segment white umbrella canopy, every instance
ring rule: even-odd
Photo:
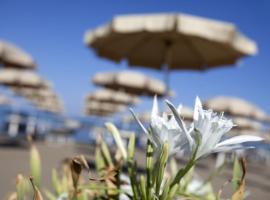
[[[117,90],[131,94],[136,95],[142,95],[153,96],[155,95],[162,96],[166,95],[166,88],[165,84],[161,81],[157,79],[151,78],[143,74],[138,72],[125,71],[122,71],[118,72],[104,72],[98,73],[93,77],[92,82],[96,85],[105,87],[110,89]]]
[[[204,102],[204,105],[208,108],[218,112],[223,112],[226,114],[233,116],[238,116],[250,118],[261,121],[269,121],[270,119],[268,115],[262,110],[248,101],[235,97],[218,96],[210,99]]]
[[[43,79],[35,72],[30,70],[21,70],[9,68],[10,69],[1,69],[0,72],[0,84],[7,86],[13,87],[17,87],[36,88],[47,87],[47,85],[48,83]]]
[[[0,65],[1,63],[5,66],[3,67],[19,68],[34,69],[36,66],[36,64],[31,55],[30,55],[14,45],[8,42],[0,40]]]
[[[132,104],[136,104],[139,102],[139,98],[133,95],[133,96],[124,92],[111,90],[109,89],[100,89],[87,95],[86,100],[88,101],[92,101],[92,100],[101,102],[119,104],[123,104],[127,105]]]
[[[126,60],[130,66],[138,66],[156,69],[161,69],[165,66],[171,70],[181,69],[188,70],[204,70],[215,67],[233,64],[237,62],[240,57],[255,54],[257,50],[255,42],[249,39],[239,32],[235,26],[231,23],[224,22],[210,19],[183,14],[147,14],[143,15],[124,15],[114,17],[112,21],[106,25],[93,30],[88,31],[85,35],[85,41],[86,45],[94,49],[99,56],[118,62],[122,60]]]

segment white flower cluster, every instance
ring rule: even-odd
[[[151,117],[150,131],[147,130],[132,111],[132,113],[144,132],[157,150],[160,151],[163,144],[168,142],[170,155],[179,151],[184,151],[191,152],[197,147],[196,159],[214,152],[221,152],[244,148],[249,148],[252,146],[242,145],[247,142],[257,142],[262,140],[261,137],[246,135],[237,136],[224,140],[224,135],[229,132],[234,125],[232,121],[224,117],[223,114],[219,115],[211,110],[204,110],[201,103],[200,98],[196,98],[193,117],[193,121],[188,129],[181,117],[181,105],[176,109],[173,104],[166,100],[166,103],[172,112],[173,116],[169,116],[165,113],[161,116],[159,116],[157,99],[156,96],[154,99]]]

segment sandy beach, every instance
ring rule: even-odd
[[[0,174],[1,178],[0,183],[0,193],[1,199],[6,199],[7,195],[15,189],[15,179],[17,174],[21,173],[25,175],[29,175],[29,152],[27,148],[14,146],[0,146],[0,153],[1,167]],[[42,160],[42,182],[44,187],[51,188],[51,169],[59,167],[61,163],[60,162],[66,158],[80,154],[84,154],[89,160],[92,160],[94,156],[94,150],[93,145],[65,144],[65,145],[41,143],[37,143],[37,146],[40,152]],[[250,194],[247,199],[251,200],[255,199],[260,200],[267,200],[270,196],[270,172],[269,167],[260,164],[252,163],[248,163],[248,172],[246,180],[247,189]],[[214,179],[214,186],[215,192],[219,190],[225,182],[231,178],[231,165],[227,165],[219,176]],[[211,169],[215,164],[214,160],[210,158],[206,159],[203,159],[198,165],[196,169],[199,174],[203,177],[207,177]],[[229,197],[231,187],[227,185],[224,190],[222,197]],[[140,158],[138,163],[142,162],[142,152],[137,152]]]

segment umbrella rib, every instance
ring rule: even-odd
[[[152,40],[152,38],[151,38],[146,35],[142,34],[141,39],[134,44],[133,47],[130,48],[127,52],[126,54],[125,52],[125,56],[128,60],[130,54],[140,47],[142,45],[140,44],[145,44]]]
[[[116,43],[118,43],[127,39],[129,39],[130,35],[127,35],[123,34],[122,36],[117,39],[110,39],[105,43],[98,48],[98,51],[106,49],[104,50],[107,50],[110,45]],[[120,59],[118,60],[122,60],[126,58],[124,57],[127,56],[127,53],[123,53],[125,54],[120,55]],[[136,42],[133,46],[137,46],[138,43],[139,43],[141,42]],[[129,48],[129,49],[133,49],[133,47]],[[141,40],[143,39],[139,39],[139,41]],[[130,50],[128,50],[129,53]]]
[[[190,47],[190,48],[197,56],[201,61],[203,64],[198,67],[201,68],[203,71],[207,65],[208,65],[206,60],[202,54],[194,44],[191,39],[187,36],[183,34],[184,38],[183,36],[185,42],[189,45],[186,45]]]
[[[138,41],[133,43],[135,44],[133,45],[129,48],[121,55],[120,56],[120,60],[129,60],[131,54],[137,50],[140,46],[141,48],[142,44],[144,44],[148,43],[153,40],[154,37],[150,37],[144,34],[147,31],[145,31],[141,33],[138,34],[142,34],[141,35],[139,39],[136,40]],[[114,40],[108,41],[106,45],[104,45],[98,49],[100,50],[104,49],[104,47],[106,48],[112,44],[121,41],[128,39],[131,36],[129,35],[125,36],[123,35],[122,37],[116,40]]]

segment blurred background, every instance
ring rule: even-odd
[[[256,151],[251,150],[246,153],[251,163],[251,172],[261,170],[259,163],[270,165],[270,114],[269,75],[270,29],[268,25],[270,18],[270,2],[263,0],[259,1],[230,0],[217,2],[213,0],[199,1],[182,1],[178,0],[158,1],[124,1],[120,0],[112,1],[64,1],[0,0],[0,151],[1,167],[0,196],[4,196],[13,186],[18,171],[26,172],[28,164],[27,157],[27,138],[30,134],[39,146],[44,165],[44,181],[49,182],[47,176],[52,166],[57,166],[61,160],[79,152],[88,153],[91,160],[90,144],[95,144],[96,134],[103,134],[106,141],[111,145],[113,141],[104,128],[104,122],[113,121],[121,131],[123,138],[129,137],[130,132],[135,131],[138,137],[137,143],[138,149],[144,148],[146,140],[127,108],[133,108],[143,123],[148,124],[154,95],[159,97],[161,111],[167,112],[162,100],[169,99],[176,104],[183,103],[182,117],[189,123],[192,119],[194,98],[199,95],[205,107],[219,112],[223,112],[232,119],[237,126],[230,135],[252,134],[265,138]],[[261,199],[266,199],[269,194],[270,185],[266,179],[270,174],[264,167],[264,174],[258,176],[251,174],[249,181],[253,192],[264,195]]]

